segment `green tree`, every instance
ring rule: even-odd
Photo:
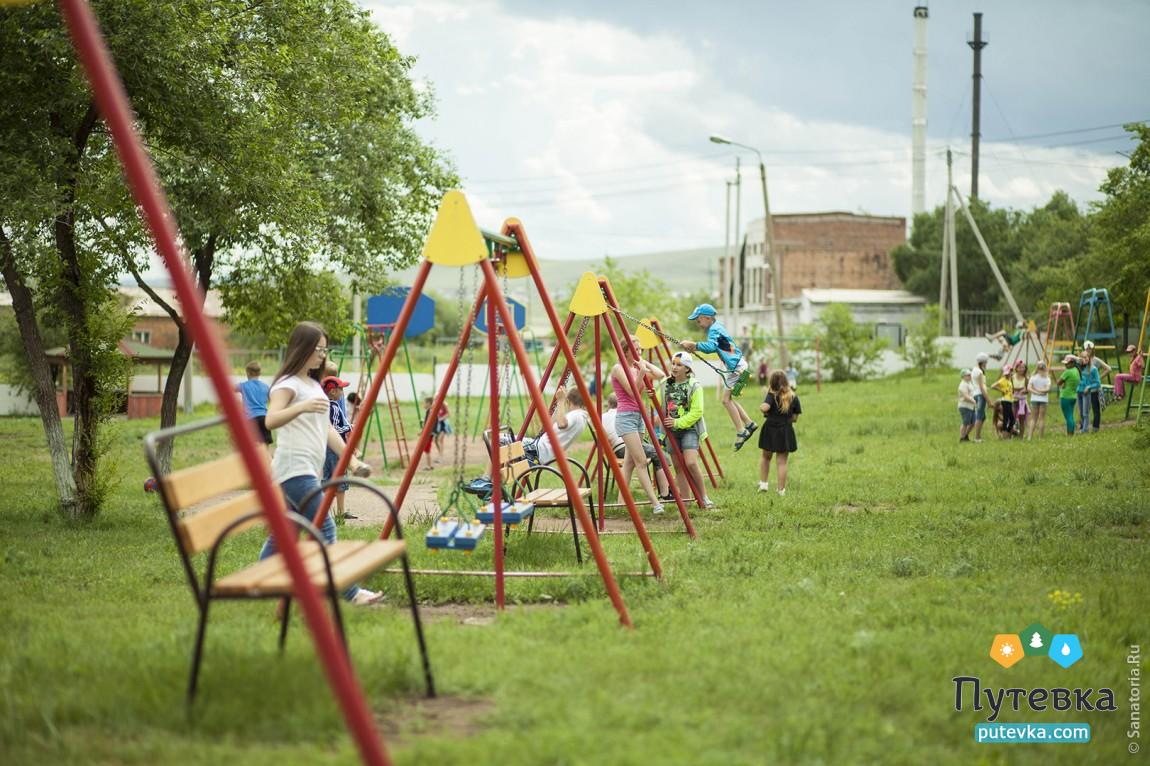
[[[834,382],[861,380],[871,375],[887,344],[885,339],[874,337],[871,329],[854,321],[849,306],[839,303],[831,303],[821,312],[812,331],[804,331],[804,335],[821,338],[820,347],[824,366],[830,371]]]
[[[953,345],[945,343],[941,340],[940,313],[938,306],[928,306],[921,321],[910,327],[905,343],[899,353],[901,357],[913,367],[919,369],[925,378],[929,369],[952,364]]]
[[[289,305],[285,300],[312,272],[337,271],[364,293],[381,284],[388,269],[414,260],[438,198],[455,179],[433,150],[419,141],[410,125],[431,112],[430,94],[417,92],[409,78],[411,64],[350,0],[284,0],[274,3],[103,0],[94,4],[176,215],[192,271],[204,292],[222,275],[224,306],[253,324],[306,317],[313,304]],[[148,242],[59,15],[52,5],[41,3],[0,13],[0,91],[9,94],[0,107],[0,271],[9,290],[52,455],[60,503],[75,516],[90,516],[99,508],[88,488],[96,471],[100,392],[112,384],[96,377],[116,339],[97,335],[113,326],[91,321],[108,301],[119,274],[128,271],[144,289]],[[38,317],[54,314],[66,331],[74,372],[76,435],[71,452],[65,447]],[[192,349],[177,306],[165,306],[182,331],[164,395],[162,424],[174,423],[179,382]],[[260,303],[245,303],[261,273],[286,290],[266,290]]]
[[[1064,191],[1057,191],[1046,205],[1036,208],[1021,219],[1015,236],[1019,244],[1020,256],[1007,273],[1007,279],[1022,311],[1040,317],[1045,315],[1051,302],[1060,301],[1073,301],[1081,289],[1073,264],[1087,252],[1089,244],[1089,220]]]
[[[1095,208],[1092,218],[1089,252],[1077,262],[1075,271],[1080,287],[1108,287],[1116,303],[1135,316],[1142,310],[1150,283],[1150,125],[1135,122],[1124,127],[1138,143],[1131,153],[1128,166],[1111,169],[1099,188],[1106,196]]]
[[[906,289],[931,301],[938,301],[945,211],[941,206],[929,212],[915,216],[910,241],[894,249],[891,254],[896,273]],[[973,231],[960,211],[955,210],[956,225],[955,234],[958,255],[957,264],[960,308],[990,310],[1008,308],[1007,303],[981,250]],[[1020,247],[1014,232],[1021,217],[1016,211],[992,208],[980,199],[967,204],[1001,270],[1006,275],[1018,259]]]

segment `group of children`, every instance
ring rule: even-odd
[[[989,390],[996,390],[1002,396],[991,405],[995,430],[1001,438],[1032,438],[1036,429],[1040,438],[1044,436],[1046,412],[1051,398],[1056,392],[1068,435],[1100,430],[1102,378],[1112,372],[1110,365],[1095,356],[1094,344],[1087,340],[1080,356],[1070,354],[1063,358],[1064,370],[1057,380],[1053,379],[1044,360],[1037,361],[1033,375],[1028,375],[1027,363],[1021,359],[1004,368],[995,383],[987,385],[986,370],[989,357],[986,353],[977,354],[975,367],[961,370],[961,381],[958,387],[958,408],[961,419],[959,440],[980,442],[989,402]],[[1134,346],[1128,346],[1126,351],[1135,355],[1129,373],[1115,376],[1115,396],[1120,399],[1125,395],[1124,384],[1142,381],[1145,367],[1145,354],[1138,354]]]

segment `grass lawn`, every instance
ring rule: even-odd
[[[711,398],[709,420],[730,484],[712,494],[722,510],[694,514],[700,540],[692,543],[667,521],[652,534],[666,579],[634,578],[621,582],[637,630],[621,629],[595,575],[508,585],[516,606],[494,619],[462,619],[475,605],[428,614],[428,640],[439,689],[450,705],[418,707],[420,676],[410,620],[398,607],[399,578],[380,576],[368,583],[391,594],[389,608],[346,610],[353,660],[397,764],[1136,763],[1128,753],[1130,645],[1150,645],[1150,469],[1150,452],[1128,426],[1069,440],[1052,411],[1045,441],[958,444],[953,374],[800,390],[804,410],[786,498],[757,493],[758,450],[730,451],[731,425]],[[143,493],[142,436],[155,422],[119,422],[108,468],[123,478],[102,515],[89,525],[70,526],[53,511],[53,483],[38,419],[2,419],[0,433],[0,764],[352,764],[357,758],[303,627],[296,621],[285,657],[278,656],[272,609],[264,603],[214,605],[198,702],[190,715],[182,704],[196,611],[157,498]],[[1088,722],[1094,731],[1089,745],[976,744],[973,731],[991,711],[955,710],[955,676],[978,676],[985,687],[1114,689],[1117,712],[1003,710],[998,722]],[[1085,658],[1067,669],[1035,656],[1005,670],[987,656],[995,634],[1016,633],[1035,622],[1080,637]],[[560,569],[573,567],[569,537],[536,535],[511,541],[509,566]],[[493,598],[490,580],[423,577],[416,586],[429,604],[477,604]],[[645,559],[636,537],[613,535],[603,543],[618,571],[641,570]],[[482,568],[490,564],[490,545],[472,557],[435,556],[414,544],[415,566]],[[254,559],[261,537],[254,531],[231,544],[229,565]],[[220,449],[203,442],[177,460]]]

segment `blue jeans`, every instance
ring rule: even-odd
[[[986,397],[980,394],[975,396],[976,405],[975,420],[977,422],[984,422],[986,419],[986,408],[987,404]]]
[[[307,509],[302,509],[299,505],[306,495],[319,487],[320,481],[317,477],[304,475],[290,478],[280,483],[288,508],[313,521],[323,498],[323,493],[315,493]],[[336,525],[330,513],[325,516],[320,532],[325,543],[330,544],[336,542]],[[270,535],[266,540],[259,555],[260,561],[276,553],[275,541]],[[354,598],[360,587],[354,584],[342,594],[347,601]]]
[[[1088,391],[1081,391],[1077,393],[1077,406],[1079,417],[1079,433],[1086,433],[1089,427],[1090,405],[1090,395]]]

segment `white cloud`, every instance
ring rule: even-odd
[[[722,243],[724,236],[724,180],[733,177],[734,158],[706,142],[712,131],[766,149],[772,209],[778,213],[836,209],[908,216],[911,179],[909,135],[910,72],[907,66],[907,131],[894,133],[849,123],[812,120],[774,107],[767,94],[735,91],[712,65],[713,49],[669,34],[644,35],[598,20],[526,18],[503,11],[497,3],[407,2],[368,2],[376,20],[406,54],[417,55],[416,75],[433,82],[439,101],[439,117],[419,130],[453,157],[481,226],[496,227],[508,215],[522,219],[543,257],[594,257]],[[1080,201],[1097,198],[1097,183],[1119,158],[1068,149],[1030,148],[984,143],[980,193],[995,205],[1024,208],[1043,203],[1060,187]],[[743,155],[742,222],[762,215],[756,161],[753,154]],[[928,204],[940,204],[945,194],[945,164],[934,144],[928,158]],[[955,183],[961,190],[969,188],[969,156],[956,156]]]

